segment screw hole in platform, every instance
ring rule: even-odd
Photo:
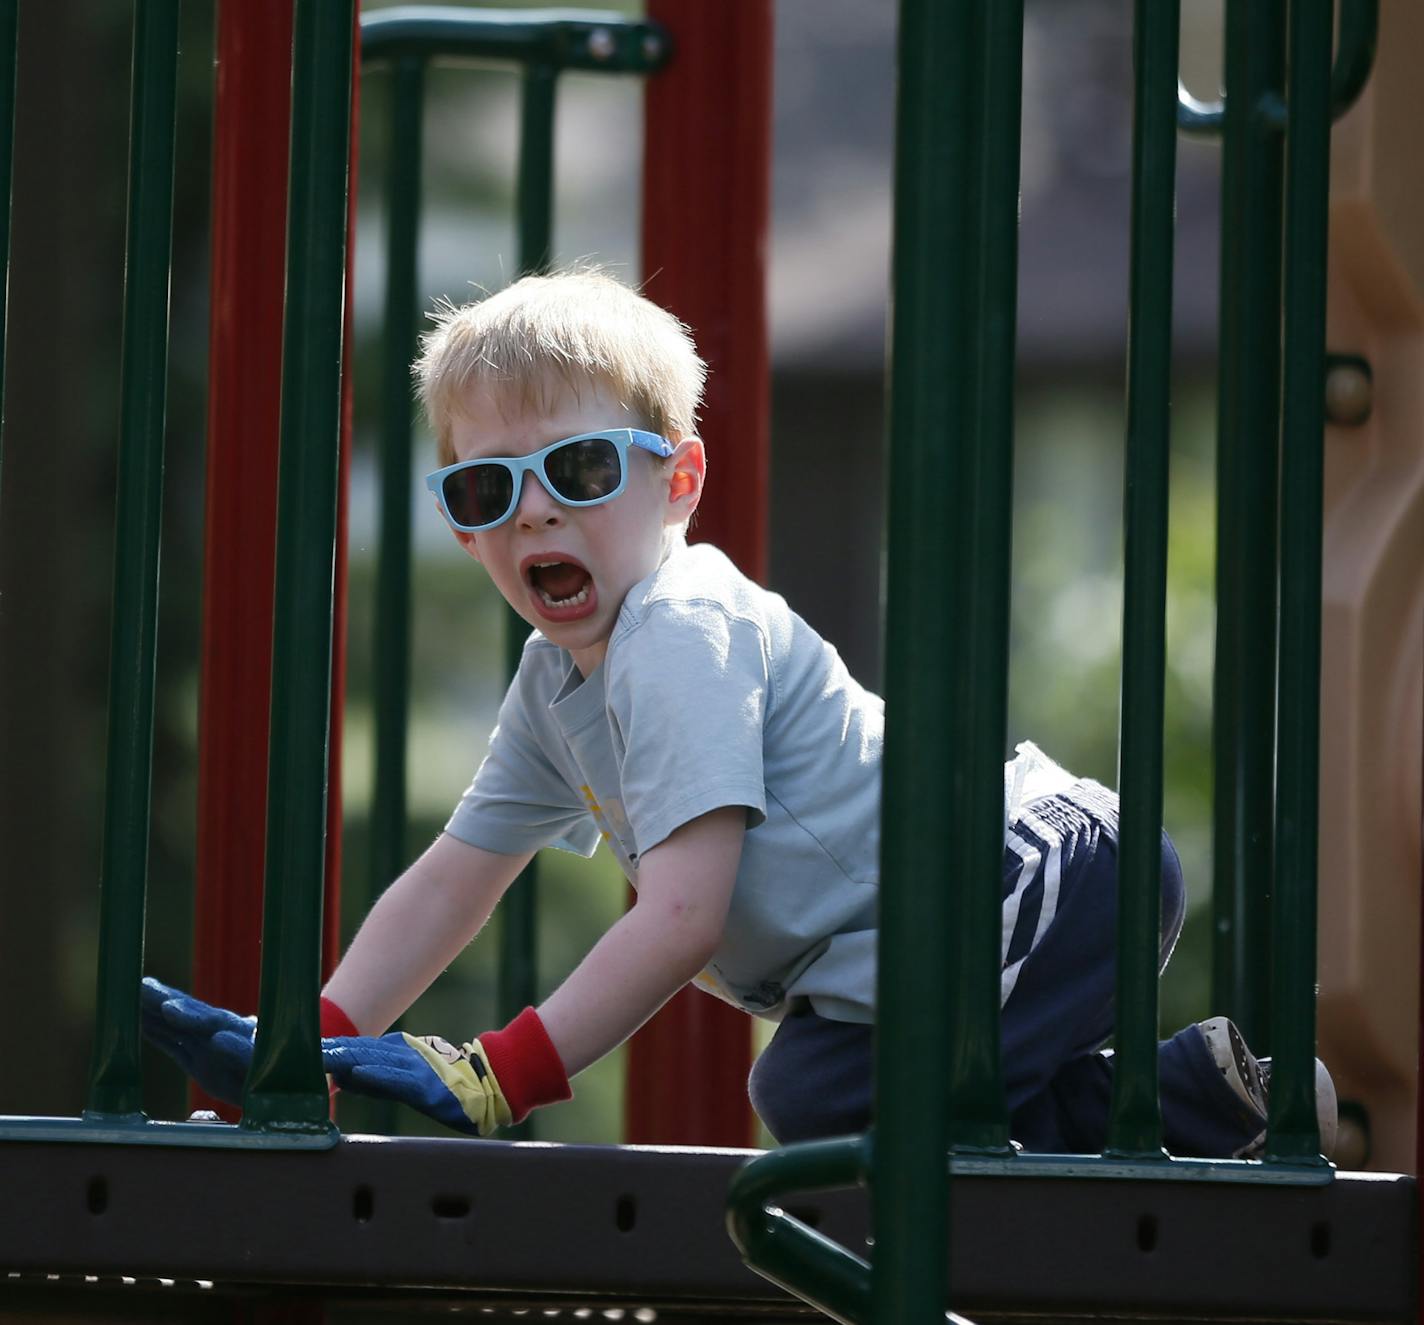
[[[1310,1241],[1310,1248],[1312,1256],[1316,1259],[1321,1260],[1325,1259],[1330,1255],[1331,1247],[1331,1228],[1328,1222],[1317,1222],[1311,1226]]]
[[[626,1194],[619,1197],[615,1206],[615,1224],[619,1231],[626,1233],[632,1231],[636,1223],[637,1213],[637,1204],[634,1196]]]
[[[91,1178],[88,1184],[86,1194],[86,1204],[90,1213],[97,1216],[103,1214],[107,1209],[109,1197],[107,1178],[100,1175]]]
[[[436,1217],[440,1219],[463,1219],[469,1216],[472,1207],[467,1196],[448,1194],[439,1194],[432,1199],[431,1208]]]
[[[1137,1221],[1136,1238],[1138,1249],[1145,1254],[1155,1251],[1158,1241],[1158,1222],[1156,1216],[1151,1214],[1142,1214]]]
[[[352,1210],[353,1218],[359,1223],[366,1223],[372,1219],[374,1211],[374,1196],[370,1187],[362,1186],[355,1189],[352,1201]]]

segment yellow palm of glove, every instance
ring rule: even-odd
[[[415,1036],[403,1034],[410,1048],[421,1055],[455,1098],[464,1113],[482,1138],[513,1122],[511,1110],[478,1038],[458,1048],[439,1036]]]

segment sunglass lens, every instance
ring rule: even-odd
[[[460,469],[445,478],[442,489],[446,505],[454,521],[461,526],[476,527],[489,524],[501,518],[509,509],[513,494],[513,480],[509,469],[499,464],[477,464]]]
[[[619,452],[614,443],[607,438],[588,438],[572,442],[551,452],[544,460],[544,470],[553,491],[564,500],[574,502],[592,502],[616,492],[622,477]]]

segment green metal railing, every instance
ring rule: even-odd
[[[379,540],[374,628],[375,678],[375,774],[371,816],[370,886],[374,895],[406,867],[406,777],[410,663],[411,530],[409,501],[412,427],[408,369],[416,347],[419,311],[418,260],[423,105],[426,66],[437,59],[515,65],[521,74],[521,109],[516,191],[517,263],[521,275],[547,269],[553,249],[555,106],[559,76],[571,70],[644,75],[660,67],[670,51],[666,35],[655,25],[597,11],[511,11],[464,9],[398,8],[374,13],[361,21],[362,64],[389,67],[392,81],[386,193],[390,215],[383,352]],[[537,871],[531,863],[501,902],[497,1016],[505,1021],[537,1001],[536,927]],[[529,628],[511,608],[505,613],[505,675],[516,670]],[[528,1123],[512,1131],[527,1136]]]
[[[1270,948],[1270,882],[1274,876],[1274,802],[1277,665],[1277,576],[1261,569],[1276,564],[1278,531],[1282,266],[1283,248],[1286,0],[1233,0],[1225,8],[1224,98],[1209,108],[1181,93],[1180,122],[1185,131],[1220,135],[1222,142],[1222,234],[1235,241],[1222,245],[1218,427],[1217,624],[1213,706],[1214,750],[1213,1006],[1231,1015],[1253,1046],[1271,1046],[1271,971],[1260,955]],[[1378,36],[1378,0],[1340,0],[1338,41],[1329,78],[1331,111],[1337,118],[1357,100],[1371,69]]]
[[[1332,0],[1267,0],[1227,0],[1224,102],[1207,108],[1177,86],[1178,2],[1137,0],[1136,15],[1120,769],[1121,815],[1116,1054],[1109,1140],[1102,1156],[1032,1156],[1009,1152],[998,1039],[999,873],[1007,636],[1009,488],[1022,0],[902,0],[898,104],[890,463],[885,746],[879,994],[875,1129],[868,1136],[793,1146],[749,1162],[732,1184],[728,1228],[751,1266],[836,1319],[861,1325],[944,1320],[949,1172],[1314,1184],[1331,1180],[1320,1153],[1314,1098],[1315,920],[1325,283],[1330,120],[1356,99],[1369,73],[1378,26],[1376,0],[1344,0],[1332,75]],[[1218,837],[1216,997],[1257,1036],[1267,1028],[1275,1055],[1265,1162],[1173,1159],[1164,1152],[1156,1072],[1175,135],[1178,128],[1224,135],[1217,701]],[[857,1184],[870,1187],[875,1241],[872,1264],[823,1237],[780,1208],[787,1194]],[[943,492],[955,492],[955,521],[943,520]],[[1269,992],[1247,971],[1269,968]]]
[[[243,1102],[243,1128],[334,1134],[318,1050],[322,891],[324,871],[339,448],[352,60],[355,18],[352,3],[298,4],[294,23],[292,116],[273,644],[267,838],[258,1033]]]
[[[317,1050],[321,895],[308,881],[322,878],[344,273],[344,249],[354,1],[296,0],[287,276],[274,671],[283,680],[273,702],[260,1022],[242,1126],[149,1121],[141,1112],[139,1006],[147,864],[170,268],[179,0],[138,0],[135,10],[127,261],[126,265],[105,829],[101,884],[96,1036],[87,1106],[81,1119],[13,1118],[0,1121],[0,1137],[189,1145],[324,1146],[335,1142]]]
[[[0,1119],[0,1136],[191,1145],[324,1146],[336,1143],[317,1051],[322,894],[307,882],[323,875],[336,521],[354,1],[297,0],[294,15],[292,120],[273,671],[265,893],[259,1025],[241,1125],[151,1122],[142,1114],[138,991],[143,962],[166,370],[179,0],[138,0],[136,11],[106,818],[102,877],[96,1038],[88,1103],[82,1118]],[[519,63],[525,74],[518,191],[521,271],[540,270],[549,262],[552,230],[554,98],[558,75],[567,69],[648,72],[664,60],[668,41],[657,27],[594,11],[493,11],[413,8],[379,12],[361,24],[363,58],[393,64],[392,145],[388,182],[392,210],[387,287],[381,562],[378,571],[378,764],[374,858],[384,883],[402,867],[410,561],[410,409],[407,371],[416,339],[421,107],[426,62],[446,58]],[[533,890],[528,880],[506,923],[501,1000],[510,1014],[534,999]],[[8,201],[15,56],[15,1],[0,0],[0,185]],[[511,667],[524,632],[511,631]]]
[[[1120,814],[1116,1056],[1107,1153],[1131,1159],[1164,1158],[1158,1090],[1157,1052],[1166,605],[1176,119],[1175,110],[1179,15],[1178,0],[1138,0],[1135,12],[1135,84],[1131,221],[1130,334],[1126,384],[1127,424],[1124,511],[1124,589],[1119,762]]]
[[[135,10],[127,244],[125,281],[104,835],[100,887],[101,910],[96,1031],[86,1111],[96,1116],[138,1116],[141,1112],[138,1015],[147,868],[157,625],[157,601],[167,375],[168,307],[173,191],[179,0],[144,0]]]
[[[1010,1146],[998,1038],[1003,747],[1005,724],[1023,0],[902,0],[898,84],[878,1125],[869,1136],[788,1148],[747,1165],[733,1185],[732,1235],[760,1271],[842,1321],[943,1320],[950,1171],[1319,1183],[1331,1173],[1319,1157],[1313,1092],[1324,279],[1331,114],[1360,92],[1376,44],[1376,0],[1343,0],[1333,69],[1331,0],[1227,0],[1225,99],[1202,108],[1175,88],[1177,0],[1137,0],[1121,784],[1120,1019],[1110,1142],[1104,1156],[1019,1156]],[[136,0],[107,795],[101,884],[100,1012],[87,1108],[82,1119],[0,1119],[0,1136],[177,1144],[331,1145],[316,1040],[354,0],[296,0],[282,453],[261,1019],[242,1128],[151,1122],[142,1117],[139,1045],[173,188],[177,0]],[[1165,1157],[1155,1081],[1174,127],[1222,133],[1221,637],[1218,644],[1218,995],[1275,1052],[1266,1162],[1180,1160]],[[553,110],[558,75],[568,69],[647,72],[667,54],[658,30],[614,15],[411,9],[378,13],[362,25],[363,59],[390,62],[394,75],[381,536],[376,846],[383,883],[403,865],[405,692],[408,683],[410,413],[405,373],[415,344],[420,107],[426,62],[439,57],[514,62],[524,70],[518,197],[521,270],[540,270],[551,253]],[[837,1246],[777,1207],[784,1192],[866,1183],[874,1208],[873,1264]],[[532,950],[506,941],[505,1011],[533,1001]],[[0,2],[0,119],[13,104],[14,4]],[[532,887],[508,933],[532,937]],[[1269,988],[1246,979],[1270,937]],[[943,519],[943,491],[956,492],[957,519]],[[8,128],[0,184],[9,194]]]

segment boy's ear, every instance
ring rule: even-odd
[[[455,529],[452,527],[451,532],[464,550],[477,561],[482,561],[477,541],[477,535],[473,532]]]
[[[669,487],[669,505],[665,515],[665,524],[687,523],[699,504],[705,481],[706,466],[704,446],[698,437],[688,437],[679,441],[672,455],[664,461]]]

